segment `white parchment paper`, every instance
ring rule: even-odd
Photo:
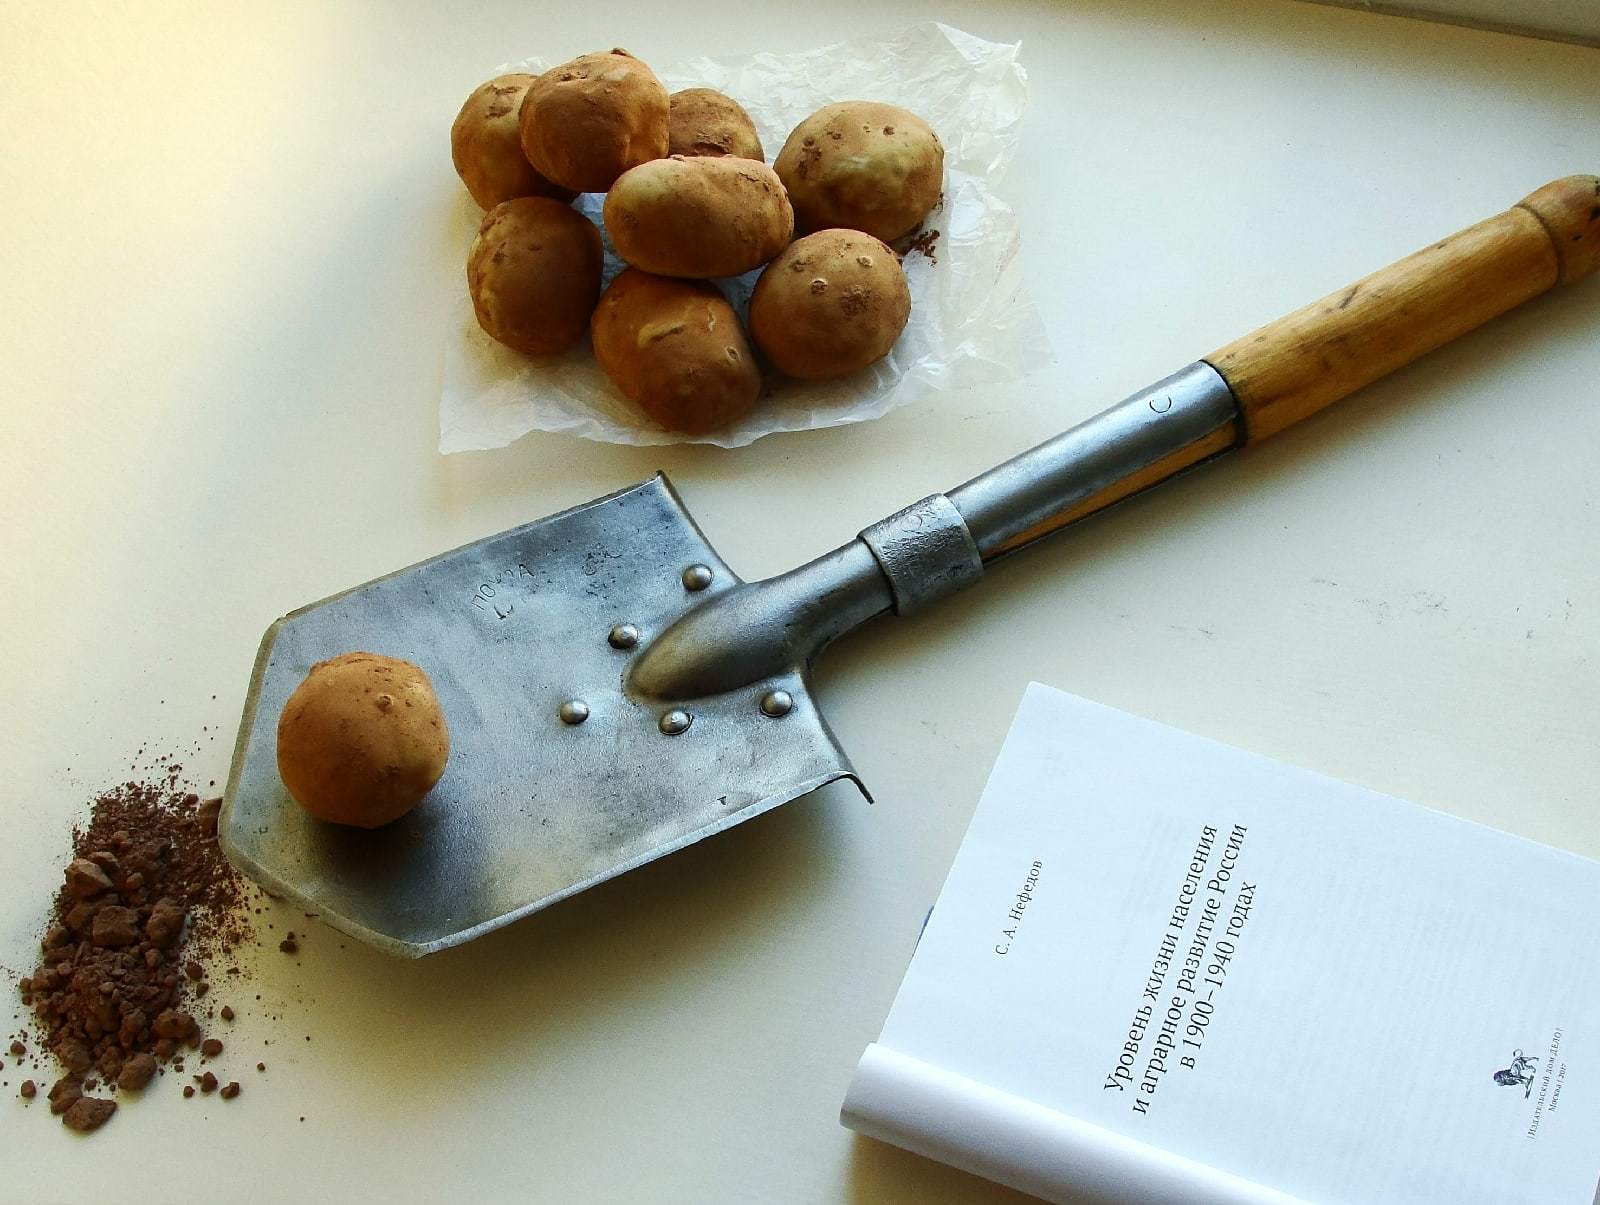
[[[658,72],[668,89],[709,86],[738,99],[750,112],[770,161],[795,125],[825,104],[846,99],[879,100],[904,106],[930,122],[946,147],[944,200],[924,225],[939,232],[931,257],[913,249],[903,260],[913,303],[908,326],[888,358],[848,379],[800,383],[770,373],[762,400],[744,420],[709,435],[687,436],[653,425],[608,383],[586,342],[557,357],[528,358],[493,341],[477,326],[463,278],[451,310],[440,405],[440,452],[502,447],[531,430],[561,431],[600,441],[637,445],[700,441],[735,448],[775,432],[814,429],[874,419],[899,406],[959,389],[1016,378],[1049,362],[1052,357],[1036,309],[1025,294],[1019,257],[1020,233],[1013,213],[991,190],[1016,151],[1028,88],[1017,45],[991,42],[933,23],[908,28],[884,40],[856,40],[807,51],[698,59]],[[719,283],[742,315],[759,272]],[[586,194],[576,204],[599,225],[602,196]],[[606,240],[606,281],[623,268]],[[548,64],[527,59],[499,70],[543,71]]]

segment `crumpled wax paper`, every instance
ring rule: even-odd
[[[746,418],[707,436],[686,436],[656,426],[609,384],[586,341],[556,357],[528,358],[495,342],[478,328],[463,279],[450,314],[440,405],[440,452],[502,447],[531,430],[561,431],[600,441],[634,445],[703,442],[737,448],[774,432],[814,429],[874,419],[897,407],[963,388],[1015,379],[1052,359],[1037,311],[1024,291],[1016,216],[990,189],[1016,152],[1028,88],[1017,45],[991,42],[933,23],[906,28],[890,38],[856,40],[807,51],[698,59],[658,72],[669,91],[705,85],[732,96],[748,109],[771,161],[797,123],[825,104],[846,99],[880,100],[902,106],[927,120],[946,146],[944,199],[923,225],[940,232],[930,256],[912,249],[903,260],[913,304],[907,328],[888,357],[865,371],[834,381],[800,382],[768,374],[763,398]],[[719,283],[742,315],[759,272]],[[602,195],[584,194],[576,204],[599,225]],[[606,240],[606,282],[624,267]],[[500,70],[542,71],[548,64],[527,59]]]

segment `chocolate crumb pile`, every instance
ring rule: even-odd
[[[218,799],[202,800],[179,785],[175,765],[154,782],[128,782],[96,798],[88,824],[73,833],[73,852],[41,943],[41,965],[19,983],[23,1003],[31,1007],[45,1046],[66,1071],[46,1093],[50,1108],[68,1127],[85,1133],[100,1128],[118,1109],[115,1098],[90,1095],[100,1086],[107,1094],[140,1092],[169,1068],[181,1073],[185,1051],[198,1051],[207,1062],[222,1054],[223,1042],[204,1036],[193,1004],[209,992],[208,963],[238,976],[237,948],[253,937],[247,885],[229,865],[217,841]],[[23,1083],[19,1096],[32,1100],[40,1090],[31,1079]],[[221,1094],[227,1100],[239,1095],[239,1086],[231,1081]],[[13,1057],[27,1052],[20,1040],[11,1045]],[[217,1078],[208,1070],[202,1080],[215,1087]]]
[[[938,263],[937,250],[942,231],[927,227],[927,221],[944,209],[945,195],[941,193],[923,223],[916,230],[896,240],[893,246],[898,260],[903,264],[911,254],[922,254],[933,264]]]
[[[913,237],[900,257],[902,261],[912,253],[919,253],[925,256],[933,263],[938,263],[936,251],[941,232],[936,229],[921,229]]]

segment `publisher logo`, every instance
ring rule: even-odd
[[[1532,1112],[1525,1129],[1527,1139],[1536,1139],[1546,1118],[1557,1113],[1567,1080],[1568,1064],[1562,1057],[1561,1051],[1565,1035],[1561,1028],[1555,1028],[1544,1053],[1538,1057],[1525,1055],[1520,1048],[1513,1050],[1507,1065],[1492,1073],[1492,1080],[1497,1085],[1511,1089],[1522,1088],[1523,1102],[1532,1101]]]
[[[1524,1055],[1521,1049],[1514,1049],[1508,1066],[1494,1072],[1492,1077],[1495,1083],[1504,1087],[1523,1087],[1525,1100],[1531,1095],[1536,1076],[1537,1059]]]

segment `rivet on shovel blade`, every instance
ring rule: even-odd
[[[638,644],[639,634],[637,627],[629,622],[615,625],[608,635],[608,643],[614,648],[624,650],[634,648]]]
[[[558,712],[561,722],[570,725],[580,725],[589,718],[590,710],[587,704],[583,700],[577,699],[565,700],[560,706]]]
[[[658,725],[661,732],[670,736],[679,735],[688,729],[692,722],[692,717],[685,711],[678,709],[674,709],[663,714]]]
[[[683,571],[682,582],[685,588],[693,593],[706,589],[713,581],[713,572],[709,567],[703,564],[697,563],[689,566]]]
[[[761,712],[765,715],[772,718],[779,718],[789,713],[793,706],[793,699],[789,692],[779,689],[774,689],[763,696],[759,705]]]

